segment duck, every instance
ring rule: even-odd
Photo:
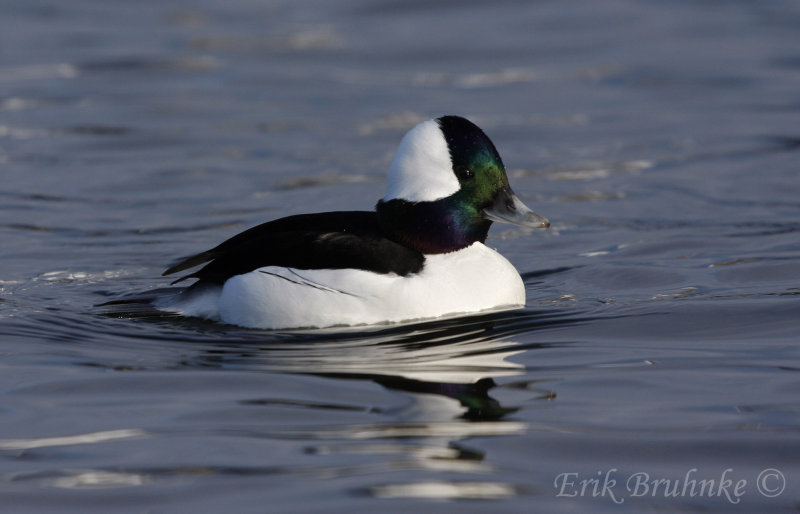
[[[414,322],[525,307],[525,286],[515,267],[498,252],[484,244],[493,221],[531,228],[548,228],[550,222],[527,207],[511,189],[504,164],[492,140],[476,125],[462,116],[446,115],[419,123],[404,135],[389,168],[385,193],[372,211],[343,211],[300,214],[269,221],[241,232],[213,248],[182,259],[163,271],[165,276],[196,269],[172,282],[195,279],[193,284],[155,302],[158,310],[251,328],[274,330],[362,326]]]

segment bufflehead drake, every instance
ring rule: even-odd
[[[549,221],[530,210],[512,193],[501,158],[491,140],[475,124],[459,116],[445,116],[420,123],[403,137],[388,173],[386,195],[378,201],[374,211],[349,211],[294,215],[259,225],[233,237],[214,248],[182,260],[165,271],[164,276],[205,264],[202,268],[173,282],[194,278],[198,281],[177,295],[159,300],[155,305],[164,310],[253,328],[276,329],[310,328],[402,322],[484,311],[517,308],[525,305],[525,286],[515,268],[501,255],[483,244],[493,220],[534,228],[549,227]]]

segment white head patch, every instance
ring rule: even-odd
[[[410,130],[402,139],[390,167],[387,179],[387,188],[383,200],[401,199],[411,202],[434,201],[452,195],[460,189],[460,184],[452,169],[452,163],[447,143],[439,125],[435,120],[429,120],[419,124]]]

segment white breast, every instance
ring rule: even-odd
[[[524,284],[514,267],[498,253],[480,243],[475,243],[466,249],[446,254],[426,256],[425,266],[420,273],[406,277],[390,274],[379,274],[355,269],[333,270],[302,270],[270,266],[230,278],[218,293],[218,320],[247,327],[270,329],[325,327],[341,325],[362,325],[428,319],[471,312],[517,308],[525,305]],[[206,311],[204,317],[217,318]],[[191,315],[184,308],[181,313]]]

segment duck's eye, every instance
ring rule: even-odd
[[[459,167],[454,170],[459,180],[468,180],[474,178],[474,173],[471,169],[464,167]]]

